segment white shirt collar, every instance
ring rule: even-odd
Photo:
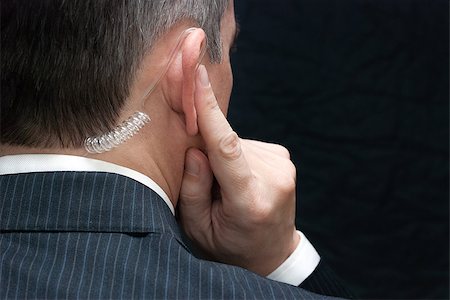
[[[111,163],[99,160],[77,156],[69,155],[43,154],[23,154],[19,155],[9,155],[0,157],[0,175],[39,172],[70,171],[91,172],[106,172],[113,173],[125,176],[135,180],[150,188],[162,198],[171,210],[174,215],[175,213],[174,208],[172,203],[160,186],[147,176],[134,170]]]

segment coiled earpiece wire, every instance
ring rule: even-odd
[[[141,111],[136,111],[133,115],[110,131],[100,135],[86,138],[84,142],[84,148],[90,153],[103,153],[109,151],[125,142],[135,135],[144,126],[151,121],[149,115]],[[145,102],[155,89],[166,74],[170,66],[171,65],[180,49],[183,42],[187,36],[197,28],[189,28],[182,32],[176,44],[171,53],[164,69],[160,74],[160,76],[151,84],[142,97],[141,106],[141,110],[145,110]],[[206,52],[207,46],[207,38],[202,45],[200,56],[195,69],[197,70]]]

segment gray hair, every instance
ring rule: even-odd
[[[167,0],[145,1],[139,0],[144,5],[150,5],[152,8],[146,11],[159,12],[151,20],[138,22],[147,26],[141,30],[147,37],[150,44],[181,20],[189,19],[196,23],[196,25],[204,29],[208,39],[208,51],[211,61],[215,63],[220,63],[222,56],[222,47],[220,35],[220,22],[230,0]],[[138,17],[149,17],[142,14]]]
[[[179,22],[190,20],[205,31],[208,39],[208,52],[212,63],[220,63],[222,56],[222,43],[220,37],[220,24],[230,0],[43,0],[37,1],[17,0],[5,3],[1,10],[1,71],[1,143],[37,147],[79,147],[87,136],[94,136],[110,130],[117,124],[119,114],[130,91],[131,84],[144,55],[158,39]]]

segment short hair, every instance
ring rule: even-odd
[[[220,38],[220,23],[230,0],[41,0],[37,1],[23,0],[1,0],[1,144],[49,148],[56,147],[65,148],[80,147],[86,137],[101,134],[110,130],[117,124],[120,111],[129,95],[131,84],[144,55],[154,45],[155,41],[176,24],[184,20],[189,20],[205,30],[208,40],[208,52],[212,62],[220,62],[222,55],[222,44]]]

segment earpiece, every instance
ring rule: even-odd
[[[178,52],[179,52],[182,45],[187,36],[198,28],[193,27],[187,29],[182,32],[177,41],[176,45],[173,49],[166,64],[165,68],[163,71],[154,83],[150,85],[146,92],[142,98],[143,103],[147,97],[148,98],[164,76],[167,72],[170,66],[176,57]],[[205,39],[206,42],[202,44],[201,53],[199,57],[199,62],[198,60],[196,67],[196,71],[200,64],[206,52],[207,46],[207,39]]]
[[[128,119],[118,126],[113,130],[109,132],[96,137],[90,137],[85,140],[84,145],[85,149],[90,153],[101,153],[109,151],[123,143],[129,139],[137,133],[146,123],[150,122],[150,117],[146,114],[142,112],[136,112]]]
[[[125,142],[133,136],[138,133],[139,130],[152,120],[150,118],[146,113],[139,111],[133,114],[133,115],[109,132],[98,136],[85,138],[84,147],[88,153],[103,153],[109,151]],[[144,94],[141,101],[142,105],[141,109],[144,109],[145,100],[150,96],[156,87],[167,72],[171,64],[174,60],[182,45],[185,38],[197,28],[189,28],[182,32],[178,40],[169,57],[169,59],[164,69],[153,83],[149,87]],[[206,51],[207,43],[202,44],[201,54],[198,62],[196,68],[197,69]]]

